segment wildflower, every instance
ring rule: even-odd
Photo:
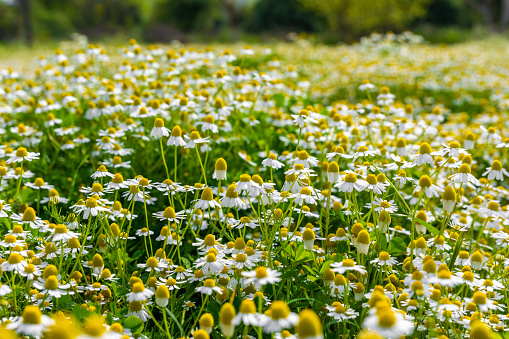
[[[262,325],[264,332],[268,333],[279,332],[286,328],[292,327],[298,323],[299,319],[298,314],[291,312],[286,302],[282,301],[276,300],[270,306],[264,318],[262,318]]]
[[[147,311],[144,310],[144,305],[142,301],[133,301],[129,302],[128,312],[128,316],[134,316],[140,319],[144,322],[151,318]]]
[[[222,289],[221,288],[216,286],[214,280],[212,279],[206,279],[204,282],[203,286],[197,287],[195,291],[206,295],[210,295],[214,292],[221,294],[223,293]]]
[[[159,285],[155,292],[155,298],[156,304],[160,307],[165,307],[168,305],[170,294],[167,286],[163,285]]]
[[[27,151],[25,147],[20,147],[10,157],[6,162],[7,164],[25,161],[29,161],[29,162],[39,158],[40,153],[30,152]]]
[[[384,265],[391,266],[397,263],[397,262],[398,261],[391,257],[389,253],[384,251],[381,251],[378,257],[370,262],[373,264],[374,263],[379,265],[382,266],[386,266]]]
[[[413,330],[414,325],[413,322],[407,321],[402,313],[393,311],[387,304],[380,302],[374,308],[370,310],[370,314],[363,323],[363,327],[367,329],[375,332],[386,338],[398,338],[401,336],[409,335]]]
[[[202,315],[199,320],[199,325],[201,329],[206,331],[209,335],[210,334],[214,325],[214,319],[210,313],[206,313]]]
[[[56,275],[50,275],[43,284],[37,281],[33,281],[33,286],[39,289],[41,294],[47,294],[53,297],[58,298],[62,297],[64,295],[68,294],[67,289],[71,288],[70,284],[60,284]]]
[[[222,305],[219,314],[219,322],[220,328],[222,333],[225,337],[230,338],[233,336],[235,327],[232,323],[233,319],[235,319],[236,315],[235,309],[231,303],[227,302]]]
[[[277,160],[278,158],[276,154],[270,153],[267,158],[262,161],[262,166],[265,167],[269,167],[276,170],[280,169],[280,168],[284,167],[284,164]]]
[[[5,261],[0,265],[0,269],[3,271],[13,271],[20,272],[24,271],[24,270],[27,265],[27,263],[21,255],[15,252],[11,252],[8,257],[7,261]]]
[[[468,154],[465,149],[461,148],[459,143],[455,141],[451,141],[448,146],[444,145],[442,146],[446,147],[441,151],[433,152],[432,155],[439,155],[443,157],[446,156],[453,157],[457,157],[461,154],[465,155],[469,155]]]
[[[187,217],[184,213],[186,211],[183,211],[175,212],[174,208],[170,206],[163,211],[157,212],[152,215],[160,220],[160,221],[165,220],[168,222],[174,222],[179,223]]]
[[[330,311],[326,314],[331,317],[332,317],[336,320],[343,321],[349,319],[353,319],[357,317],[358,315],[359,314],[351,309],[346,309],[342,303],[338,302],[334,302],[331,306],[327,306],[327,310]]]
[[[458,172],[458,173],[452,175],[451,180],[454,182],[461,183],[465,184],[470,182],[471,183],[475,185],[480,185],[479,181],[471,174],[471,170],[469,165],[465,163],[459,167]]]
[[[444,190],[443,194],[442,195],[442,201],[444,209],[446,212],[451,213],[453,210],[455,206],[456,202],[456,192],[453,187],[449,186],[447,186]]]
[[[196,200],[195,205],[194,205],[196,209],[206,209],[210,208],[215,209],[216,207],[221,208],[221,207],[220,203],[215,200],[214,199],[212,191],[209,187],[207,187],[202,191],[201,195],[201,199]]]
[[[131,291],[128,295],[127,300],[128,302],[137,301],[142,301],[146,300],[151,297],[154,293],[152,290],[145,288],[145,287],[142,282],[137,282],[133,284]]]
[[[275,270],[261,266],[257,266],[254,271],[242,272],[242,276],[247,277],[246,284],[253,283],[256,288],[260,288],[262,286],[269,284],[274,284],[280,281],[280,277],[281,273]]]
[[[331,267],[333,271],[337,273],[342,274],[350,270],[358,272],[362,274],[366,274],[367,272],[364,266],[358,265],[351,259],[346,258],[348,259],[343,259],[342,262],[338,263],[332,263],[330,267]]]
[[[367,182],[361,179],[358,179],[356,174],[354,173],[349,173],[342,179],[344,180],[340,182],[335,185],[338,189],[341,192],[345,192],[349,193],[353,192],[354,189],[360,192],[360,191],[364,190],[367,185]]]
[[[172,129],[171,134],[168,140],[167,145],[170,146],[186,146],[186,143],[182,137],[182,132],[180,126],[177,125]]]
[[[185,136],[188,140],[185,146],[185,148],[195,148],[197,144],[198,145],[209,142],[208,137],[206,138],[201,138],[201,137],[199,133],[200,132],[195,131],[191,132],[190,137]]]
[[[226,179],[227,165],[226,161],[222,158],[220,158],[216,161],[215,166],[215,170],[213,174],[213,178],[219,180],[224,180]]]
[[[292,117],[295,121],[294,124],[300,128],[301,128],[305,126],[305,124],[310,123],[317,123],[317,120],[310,117],[309,111],[305,110],[302,110],[298,113],[300,114],[296,114],[292,115]]]
[[[440,192],[444,192],[442,191],[444,190],[437,186],[432,184],[432,181],[430,177],[426,175],[423,175],[419,180],[419,186],[423,189],[425,193],[428,198],[438,197]]]
[[[414,162],[417,166],[421,166],[422,164],[426,164],[433,165],[433,159],[431,155],[432,151],[431,146],[427,143],[422,143],[419,148],[419,152],[416,156]]]
[[[229,208],[241,208],[245,206],[246,204],[243,200],[238,197],[239,191],[238,193],[237,187],[235,184],[231,184],[227,189],[225,193],[225,195],[221,200],[221,206]]]
[[[358,234],[356,240],[358,252],[362,254],[367,254],[369,250],[370,241],[370,237],[368,232],[365,230],[361,230]]]
[[[8,324],[6,329],[13,329],[19,334],[36,337],[40,337],[45,330],[50,326],[54,324],[54,320],[47,316],[42,314],[39,307],[33,305],[29,305],[24,308],[21,318],[20,318],[15,321]]]
[[[151,131],[150,136],[154,138],[157,138],[166,137],[170,135],[170,131],[168,128],[164,127],[164,120],[160,118],[156,118],[154,122],[154,126]]]
[[[500,180],[504,180],[504,176],[509,176],[509,172],[508,172],[503,168],[501,163],[497,160],[494,160],[491,165],[491,167],[482,175],[484,176],[488,175],[487,179],[490,180],[495,180],[493,179]]]
[[[232,325],[236,326],[242,323],[243,325],[247,326],[249,325],[258,326],[260,319],[260,315],[256,312],[256,308],[255,304],[252,300],[244,299],[241,303],[239,313],[235,316],[231,322]]]
[[[321,322],[319,318],[314,311],[309,309],[305,309],[300,312],[298,324],[296,325],[298,337],[300,339],[323,339],[323,331]]]

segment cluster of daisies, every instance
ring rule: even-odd
[[[39,338],[267,338],[316,339],[337,337],[382,338],[424,337],[445,339],[451,337],[490,338],[509,329],[507,303],[509,226],[507,153],[509,138],[505,95],[493,92],[487,110],[473,115],[458,113],[424,99],[415,105],[393,94],[388,86],[357,78],[355,100],[331,101],[321,82],[307,75],[306,63],[296,68],[268,48],[243,47],[225,51],[143,46],[132,40],[115,54],[96,44],[72,51],[58,50],[52,58],[39,57],[34,77],[25,77],[11,70],[0,70],[0,128],[3,143],[0,147],[0,333],[9,338],[20,336]],[[407,32],[403,36],[371,37],[361,43],[361,50],[394,40],[400,50],[421,41]]]

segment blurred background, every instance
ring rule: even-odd
[[[64,0],[0,0],[0,44],[23,42],[27,44],[42,43],[67,39],[74,33],[84,34],[92,40],[125,40],[132,37],[144,42],[169,42],[175,40],[183,42],[219,42],[242,41],[250,43],[287,39],[289,32],[301,33],[323,43],[353,42],[370,33],[392,31],[397,33],[407,29],[422,35],[431,42],[453,43],[506,31],[509,25],[509,0]]]

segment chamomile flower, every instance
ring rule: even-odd
[[[20,162],[24,161],[28,161],[30,162],[39,158],[40,153],[30,152],[27,151],[25,147],[21,147],[16,150],[16,152],[11,154],[9,158],[6,162],[7,164]]]
[[[509,172],[503,168],[501,163],[497,160],[494,160],[491,165],[491,167],[486,170],[483,174],[483,176],[489,175],[487,177],[488,180],[500,180],[500,181],[504,180],[504,176],[507,177],[509,176]]]
[[[160,118],[156,118],[154,122],[154,126],[151,131],[150,135],[152,138],[156,138],[167,137],[170,135],[170,131],[168,128],[164,127],[164,120]]]
[[[341,193],[342,192],[351,193],[355,190],[360,192],[361,191],[365,189],[365,188],[368,184],[365,180],[361,179],[358,179],[357,175],[354,173],[348,173],[343,179],[343,180],[339,182],[335,185]]]
[[[36,337],[40,337],[45,330],[50,326],[54,324],[54,320],[47,316],[42,314],[38,306],[31,305],[27,305],[24,309],[21,317],[11,323],[7,324],[7,329],[11,329],[16,331],[16,333],[23,335]]]
[[[132,285],[131,291],[127,296],[127,300],[128,302],[139,301],[144,301],[150,298],[154,293],[151,289],[145,288],[145,287],[141,281],[137,282]]]
[[[292,327],[298,323],[299,319],[298,314],[291,312],[286,302],[279,300],[275,300],[277,301],[272,302],[264,317],[261,317],[261,325],[265,333],[281,332],[283,329]]]
[[[255,268],[255,270],[246,272],[242,272],[242,276],[246,277],[246,284],[252,283],[258,288],[267,284],[274,284],[280,281],[280,277],[281,273],[275,270],[274,270],[261,266]]]
[[[201,198],[195,201],[194,209],[200,209],[205,210],[209,208],[213,209],[217,208],[221,208],[221,204],[217,201],[214,199],[212,190],[208,187],[207,187],[202,191],[201,196]]]
[[[235,317],[230,323],[235,326],[242,324],[246,326],[250,325],[257,326],[260,322],[260,315],[256,311],[256,307],[254,301],[246,299],[244,299],[241,303],[239,311]]]
[[[204,281],[203,286],[200,286],[195,289],[196,292],[207,295],[211,295],[215,292],[219,294],[222,294],[223,292],[221,288],[216,286],[215,282],[214,280],[209,278]]]
[[[168,222],[173,222],[180,223],[181,221],[186,219],[185,211],[183,211],[175,212],[174,208],[170,206],[163,211],[157,212],[152,215],[162,221],[164,220]]]
[[[336,263],[332,263],[330,267],[331,267],[334,272],[341,274],[343,274],[348,271],[353,271],[358,272],[362,274],[366,274],[367,272],[364,266],[358,265],[351,259],[343,259],[342,262]]]

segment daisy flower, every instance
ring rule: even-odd
[[[152,214],[154,215],[153,216],[159,219],[160,221],[165,220],[168,222],[173,222],[180,223],[181,221],[186,219],[186,215],[183,213],[186,211],[181,211],[177,212],[172,208],[174,207],[169,206],[164,211],[160,211]]]
[[[341,260],[343,261],[339,263],[336,262],[331,264],[331,266],[330,266],[334,272],[341,274],[343,274],[348,271],[354,271],[358,272],[362,274],[366,274],[367,272],[364,266],[358,265],[351,259],[346,258],[346,259]]]
[[[261,326],[265,333],[281,332],[283,329],[293,327],[298,323],[299,319],[298,314],[291,312],[286,302],[281,300],[277,300],[272,302],[270,306],[268,311],[268,315],[264,315],[261,319]]]
[[[263,266],[259,266],[254,269],[256,270],[246,272],[242,272],[242,276],[246,277],[246,284],[253,283],[256,288],[258,289],[262,286],[269,284],[274,284],[280,281],[280,277],[281,273],[275,270],[270,269]]]
[[[213,209],[217,208],[221,208],[221,204],[213,198],[213,193],[210,187],[206,187],[202,192],[201,194],[201,198],[196,200],[195,201],[194,208],[197,209],[207,210],[209,208]]]
[[[398,338],[411,334],[414,328],[414,322],[405,319],[405,315],[399,312],[395,312],[391,307],[386,304],[375,307],[371,309],[368,316],[362,326],[368,330],[373,331],[385,338]]]
[[[377,258],[371,261],[372,264],[376,264],[380,266],[392,266],[398,263],[398,262],[396,259],[392,258],[388,252],[383,251],[382,250]]]
[[[427,143],[422,143],[419,148],[419,152],[415,157],[413,163],[419,166],[426,164],[433,166],[433,158],[431,155],[432,151],[431,146]]]
[[[299,112],[299,114],[295,114],[291,115],[294,120],[294,124],[300,128],[304,127],[306,124],[311,123],[315,123],[319,122],[317,120],[310,117],[309,111],[308,111],[304,109]]]
[[[7,329],[11,329],[16,331],[16,333],[23,335],[37,337],[41,337],[43,332],[50,326],[54,324],[54,320],[47,316],[42,314],[38,306],[31,305],[27,305],[24,309],[21,317],[12,322],[7,325]]]
[[[40,153],[30,152],[27,151],[25,147],[21,147],[16,150],[16,153],[12,153],[9,158],[6,162],[7,164],[25,161],[29,161],[29,162],[39,158]]]
[[[145,287],[141,281],[134,283],[131,289],[131,293],[128,293],[127,300],[128,302],[137,301],[144,301],[150,298],[154,293],[151,289],[145,288]]]
[[[466,184],[470,182],[474,185],[480,185],[479,181],[471,174],[471,170],[469,165],[464,163],[460,167],[459,166],[458,173],[454,174],[450,178],[452,182],[457,183],[461,183]]]
[[[503,168],[501,162],[497,160],[494,160],[491,165],[491,167],[484,172],[483,175],[484,176],[488,175],[487,180],[492,180],[497,179],[495,180],[503,181],[504,180],[504,176],[507,177],[509,176],[509,172]]]
[[[250,325],[255,326],[259,326],[260,322],[260,314],[257,313],[255,304],[253,300],[244,299],[241,303],[239,310],[239,312],[232,321],[232,325],[237,326],[241,324],[241,323],[246,326]]]
[[[262,161],[262,166],[265,167],[269,167],[276,170],[281,168],[284,167],[284,164],[277,160],[277,155],[270,153],[268,157]]]
[[[343,304],[339,302],[335,302],[330,306],[326,306],[326,307],[328,311],[327,315],[339,321],[344,321],[350,319],[354,319],[358,316],[358,312],[356,312],[351,309],[346,309]]]
[[[204,282],[203,286],[197,287],[194,291],[207,295],[212,295],[214,291],[215,292],[220,294],[224,293],[223,292],[221,288],[216,286],[215,281],[212,279],[206,279]]]
[[[34,281],[33,286],[38,289],[39,289],[41,294],[47,294],[55,298],[59,298],[63,296],[68,294],[67,288],[68,289],[72,286],[69,284],[60,284],[56,275],[50,275],[46,280],[43,285],[40,281]]]
[[[334,186],[337,187],[340,192],[344,192],[351,193],[355,190],[361,192],[359,191],[363,191],[368,184],[365,180],[361,179],[358,179],[357,175],[354,173],[348,173],[343,179],[343,181],[341,181]]]
[[[170,135],[170,131],[168,128],[164,127],[164,120],[160,118],[156,118],[154,122],[154,126],[151,131],[150,135],[152,138],[156,138],[167,137]]]

